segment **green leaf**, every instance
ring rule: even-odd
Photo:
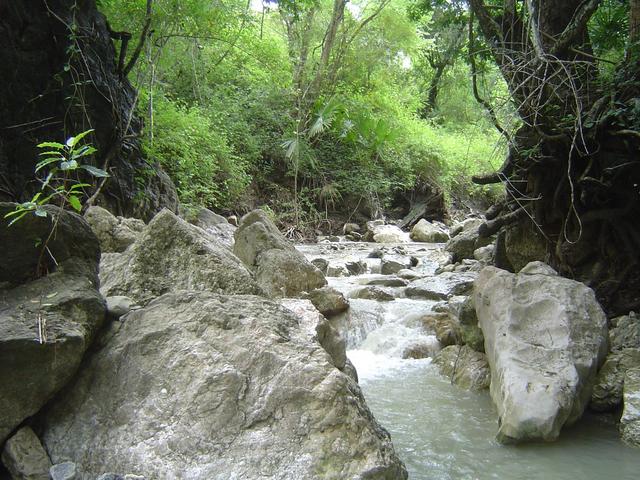
[[[68,160],[70,161],[65,161],[60,163],[60,169],[64,171],[73,170],[77,169],[78,165],[77,161],[73,160]]]
[[[96,152],[98,150],[94,148],[94,147],[86,145],[86,146],[81,147],[77,152],[73,154],[72,158],[79,158],[85,156],[90,155]]]
[[[99,168],[89,165],[82,165],[81,168],[85,170],[92,175],[92,176],[97,177],[105,178],[110,176],[107,172]]]
[[[64,160],[64,157],[59,157],[53,158],[53,157],[41,161],[36,164],[36,167],[35,172],[37,172],[49,164]]]
[[[39,206],[35,208],[35,215],[36,215],[40,217],[47,217],[47,211],[43,208]]]
[[[80,133],[75,136],[71,137],[67,139],[66,144],[67,146],[72,148],[76,146],[83,138],[94,131],[95,130],[91,129]]]
[[[83,183],[78,183],[76,184],[75,184],[69,188],[69,192],[73,192],[80,189],[87,187],[91,187],[92,186],[91,184]]]
[[[29,212],[27,211],[23,211],[21,212],[14,212],[16,213],[20,213],[20,215],[12,220],[8,225],[9,226],[13,225],[16,222],[26,215]],[[7,217],[6,215],[5,218]]]
[[[37,145],[38,148],[54,148],[60,150],[60,149],[64,149],[65,145],[55,142],[44,142]]]
[[[77,211],[80,212],[82,208],[81,202],[80,201],[78,197],[74,195],[72,195],[68,197],[69,204]]]

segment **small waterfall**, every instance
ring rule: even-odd
[[[640,470],[640,454],[620,442],[614,418],[600,415],[580,422],[566,431],[559,441],[552,444],[533,444],[507,448],[495,442],[497,415],[487,392],[469,392],[456,387],[440,375],[430,359],[440,348],[434,334],[423,326],[422,317],[442,308],[445,301],[432,299],[467,293],[474,275],[451,273],[435,274],[436,270],[446,259],[441,245],[419,244],[386,245],[348,242],[302,245],[298,247],[309,259],[324,258],[340,276],[328,277],[329,285],[341,291],[350,300],[350,309],[340,317],[331,320],[346,339],[348,356],[358,371],[360,383],[370,408],[378,420],[391,434],[396,450],[405,463],[411,480],[502,480],[550,479],[554,480],[636,479]],[[400,262],[414,258],[412,270],[396,275],[380,275],[382,267],[379,255],[381,249],[385,251],[384,258]],[[394,296],[395,300],[385,301],[353,298],[359,290],[372,286]],[[364,265],[361,273],[353,276],[354,265]]]

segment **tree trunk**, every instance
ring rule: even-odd
[[[503,9],[488,9],[483,0],[470,0],[471,7],[509,88],[523,122],[510,144],[508,157],[500,171],[477,179],[479,183],[505,182],[508,200],[492,225],[514,224],[522,232],[535,227],[547,244],[547,256],[530,259],[549,261],[561,274],[586,282],[595,289],[600,301],[610,314],[624,313],[640,307],[640,265],[637,252],[640,247],[640,198],[636,187],[640,182],[640,124],[634,110],[640,91],[637,81],[639,70],[638,61],[620,65],[615,87],[605,90],[597,80],[587,32],[587,23],[600,2],[596,0],[523,0],[519,9],[513,1]],[[638,0],[632,0],[629,18],[637,13]],[[490,231],[488,224],[482,231]]]
[[[634,44],[640,40],[640,0],[630,0],[629,21],[629,44]]]
[[[440,84],[447,65],[439,64],[436,67],[434,74],[430,82],[427,98],[421,110],[420,115],[422,118],[427,119],[431,116],[436,109],[437,105],[437,100]]]

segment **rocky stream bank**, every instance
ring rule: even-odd
[[[207,209],[178,216],[164,209],[148,223],[114,216],[99,207],[91,207],[83,217],[51,208],[47,218],[28,216],[10,228],[0,226],[0,242],[6,250],[0,261],[0,439],[5,476],[17,479],[215,478],[224,479],[407,479],[403,453],[394,448],[390,434],[372,415],[362,390],[392,364],[413,369],[438,369],[460,398],[488,389],[495,407],[496,439],[502,443],[552,441],[589,411],[621,412],[620,433],[627,444],[640,447],[640,323],[633,314],[607,319],[588,286],[561,277],[542,262],[526,263],[517,274],[494,267],[523,261],[525,250],[478,236],[479,219],[471,219],[452,227],[420,220],[410,233],[379,221],[345,226],[345,236],[320,239],[318,244],[293,247],[261,210],[249,213],[237,228]],[[416,431],[430,431],[420,418],[412,418]],[[485,478],[489,464],[467,478]],[[0,204],[0,215],[14,208],[12,204]],[[419,398],[434,392],[411,390]]]

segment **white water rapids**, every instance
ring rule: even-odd
[[[504,446],[496,443],[497,414],[487,391],[476,393],[461,389],[439,374],[437,367],[431,364],[431,358],[403,360],[402,355],[408,348],[418,345],[432,356],[439,348],[435,336],[426,331],[418,319],[437,305],[436,301],[405,298],[404,287],[380,287],[398,298],[392,301],[350,299],[351,308],[347,316],[336,324],[347,340],[348,356],[357,369],[359,380],[368,404],[378,421],[390,432],[396,451],[405,464],[411,480],[460,480],[464,479],[537,480],[592,480],[601,479],[628,480],[640,478],[640,451],[625,446],[620,440],[613,416],[588,414],[574,426],[565,429],[559,441],[553,443]],[[341,291],[348,297],[368,283],[379,281],[380,260],[366,256],[382,245],[351,242],[304,245],[298,247],[309,259],[324,258],[332,266],[360,260],[367,264],[368,274],[328,278],[329,285]],[[416,257],[420,261],[413,270],[438,282],[434,272],[443,259],[442,246],[412,243],[400,246],[403,258]],[[393,246],[386,245],[387,257],[400,258]]]

